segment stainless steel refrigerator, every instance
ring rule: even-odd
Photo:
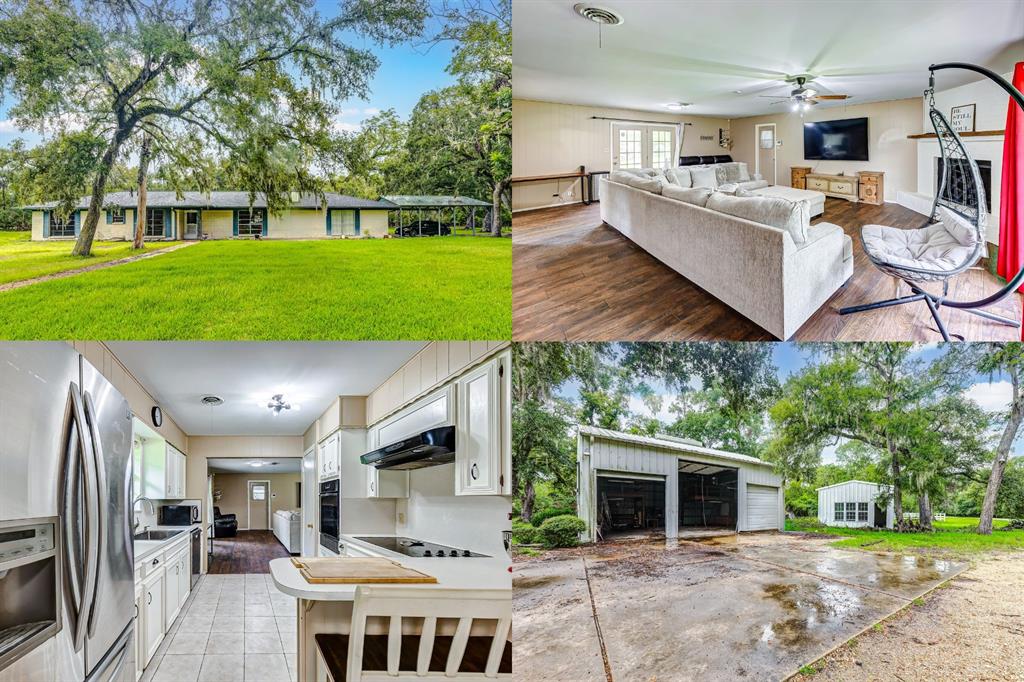
[[[67,343],[0,343],[0,663],[0,682],[51,680],[62,682],[132,682],[135,670],[131,451],[133,422],[127,401],[99,372]]]

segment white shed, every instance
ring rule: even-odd
[[[893,528],[894,508],[891,497],[891,487],[886,485],[856,480],[851,480],[818,489],[818,521],[829,526]]]
[[[733,531],[783,530],[784,508],[782,482],[770,463],[745,455],[703,447],[695,442],[669,436],[648,437],[582,425],[578,429],[577,478],[577,509],[587,527],[580,539],[596,542],[599,529],[603,538],[618,532],[663,531],[667,539],[679,538],[680,532],[717,529]]]

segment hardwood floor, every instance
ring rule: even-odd
[[[276,558],[291,556],[270,530],[253,530],[251,531],[238,531],[237,537],[215,538],[213,544],[213,556],[208,565],[208,572],[215,574],[240,574],[269,573],[269,561]]]
[[[665,265],[601,221],[598,203],[533,211],[515,216],[513,235],[513,335],[515,340],[733,340],[737,341],[774,340],[770,334]],[[793,340],[901,340],[931,342],[942,340],[924,302],[843,316],[837,314],[840,307],[871,302],[909,293],[907,286],[873,268],[863,252],[859,237],[861,226],[874,223],[899,227],[918,227],[924,217],[895,203],[873,206],[827,197],[824,216],[811,222],[827,221],[840,225],[852,237],[855,261],[853,279],[820,308],[795,334]],[[941,314],[949,332],[969,340],[1019,340],[1021,331],[957,310],[943,308]],[[1001,281],[979,266],[950,281],[950,297],[962,300],[978,299],[999,289]],[[1021,318],[1020,295],[1016,294],[987,310],[1016,320]],[[941,291],[941,284],[925,286],[928,291]]]

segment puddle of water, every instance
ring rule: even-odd
[[[759,638],[762,643],[777,644],[787,647],[805,646],[811,638],[820,639],[831,626],[843,620],[861,606],[861,599],[857,592],[845,586],[824,582],[813,588],[799,584],[771,583],[765,585],[763,589],[765,598],[773,602],[782,611],[782,617],[761,627]]]
[[[734,545],[738,544],[738,534],[732,534],[730,535],[716,536],[700,538],[685,538],[689,540],[708,545]]]
[[[551,575],[547,576],[531,576],[521,577],[513,576],[513,589],[528,589],[540,587],[551,583],[557,580],[557,576]]]

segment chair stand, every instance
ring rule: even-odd
[[[950,341],[950,336],[939,314],[939,310],[947,300],[948,288],[948,280],[943,282],[943,294],[939,296],[925,292],[912,283],[907,282],[911,289],[912,295],[866,304],[841,308],[839,314],[844,315],[871,310],[880,309],[923,300],[926,304],[936,323],[944,341]],[[1009,326],[1020,328],[1022,322],[978,309],[947,305],[947,307],[954,307],[969,313]],[[960,340],[964,339],[957,335]]]

